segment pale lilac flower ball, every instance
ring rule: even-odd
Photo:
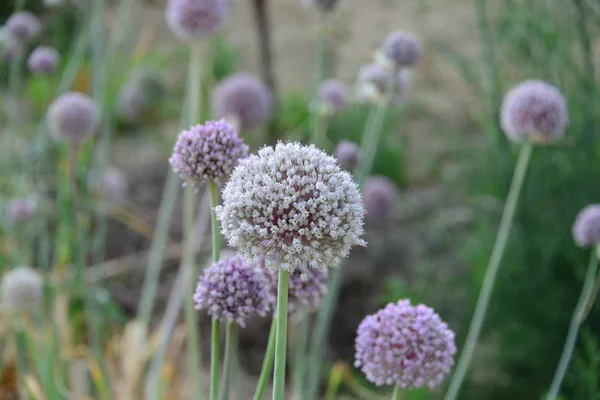
[[[248,319],[255,316],[266,316],[273,301],[269,288],[269,283],[263,271],[252,264],[246,262],[242,256],[238,255],[221,260],[205,269],[199,281],[194,297],[197,309],[204,309],[212,316],[223,322],[234,322],[244,327]]]
[[[29,71],[35,74],[42,75],[48,75],[55,72],[60,62],[60,55],[57,50],[51,47],[43,46],[39,46],[29,56],[27,63]]]
[[[419,63],[422,57],[422,47],[420,42],[416,36],[405,32],[395,31],[390,34],[384,41],[381,47],[381,52],[383,56],[393,64],[396,68],[413,68]]]
[[[181,178],[184,182],[184,186],[188,184],[196,185],[207,181],[220,179],[230,174],[241,159],[246,158],[248,154],[248,148],[230,124],[223,120],[209,121],[202,125],[197,125],[180,133],[169,161],[173,169]]]
[[[551,143],[564,136],[568,121],[568,115],[567,104],[560,91],[555,87],[544,82],[536,80],[529,80],[519,84],[507,92],[501,107],[501,125],[509,139],[519,142],[526,140],[542,143]]]
[[[305,7],[314,8],[316,8],[322,11],[332,11],[336,6],[338,2],[338,0],[303,0],[303,3]]]
[[[342,167],[350,171],[354,170],[357,166],[359,162],[360,154],[360,150],[357,144],[353,142],[347,141],[341,141],[338,145],[335,150],[335,156],[339,162]]]
[[[82,93],[76,92],[68,92],[55,99],[49,106],[47,114],[47,122],[52,136],[58,140],[62,140],[74,145],[80,144],[89,137],[93,136],[100,125],[100,113],[96,102],[88,96]]]
[[[580,211],[576,218],[573,228],[573,234],[576,244],[581,247],[596,246],[600,244],[600,204],[594,204],[586,207]]]
[[[43,280],[40,274],[35,270],[29,267],[21,266],[13,269],[5,273],[0,284],[0,297],[3,303],[10,311],[17,312],[28,311],[35,307],[42,297],[43,284]]]
[[[316,311],[319,307],[322,299],[327,292],[327,285],[328,269],[317,269],[309,268],[302,272],[297,270],[289,275],[288,288],[288,312],[292,314],[303,309],[310,311]],[[273,299],[277,298],[278,274],[278,270],[274,269],[265,269],[266,273],[269,279],[270,289]]]
[[[358,328],[356,343],[355,366],[361,369],[369,381],[377,385],[392,385],[403,389],[418,388],[427,385],[431,390],[442,382],[452,367],[456,350],[454,334],[432,309],[423,305],[411,306],[410,300],[400,300],[397,304],[391,303],[376,313],[365,318]]]
[[[338,112],[343,110],[348,106],[349,100],[349,94],[346,85],[342,82],[336,79],[329,79],[322,82],[319,88],[319,99],[328,111],[333,112]]]
[[[18,12],[11,15],[6,22],[5,27],[14,37],[23,42],[27,42],[37,37],[41,31],[41,25],[37,17],[31,13],[26,11]]]
[[[267,86],[258,78],[248,73],[239,73],[222,80],[215,89],[212,96],[213,112],[219,118],[223,118],[234,117],[239,121],[241,130],[250,130],[268,121],[272,114],[273,108],[273,103],[272,96]]]
[[[186,41],[192,41],[207,38],[220,28],[229,12],[229,0],[168,0],[166,11],[167,22],[170,28],[179,39]]]
[[[298,268],[305,273],[308,268],[324,269],[337,266],[354,245],[366,245],[360,237],[363,233],[364,208],[358,187],[349,173],[341,170],[336,160],[314,146],[305,146],[298,143],[279,143],[274,147],[265,147],[255,155],[241,161],[232,174],[223,191],[223,204],[215,209],[223,234],[228,240],[229,244],[250,259],[272,269],[280,268],[291,272]]]
[[[398,201],[398,193],[395,184],[387,178],[382,176],[369,177],[365,183],[363,191],[365,207],[367,215],[367,219],[382,221],[387,219],[392,215]]]
[[[21,197],[11,200],[7,205],[6,212],[8,220],[12,223],[21,223],[26,222],[32,219],[35,214],[37,210],[37,202],[34,198],[28,197]]]
[[[378,63],[371,63],[363,66],[359,71],[356,84],[356,92],[358,100],[378,103],[387,92],[390,84],[394,84],[393,103],[400,104],[405,101],[412,85],[412,78],[411,71],[407,69],[403,69],[398,71],[395,76],[393,71],[385,68]]]

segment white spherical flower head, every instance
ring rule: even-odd
[[[236,248],[251,260],[262,263],[269,268],[280,268],[291,272],[297,269],[305,272],[307,267],[321,269],[338,266],[354,245],[367,245],[360,237],[363,233],[364,208],[359,190],[351,175],[341,170],[335,159],[313,146],[305,146],[298,143],[279,143],[274,147],[266,147],[239,163],[223,191],[223,205],[215,209],[223,233],[232,247]]]
[[[2,302],[8,309],[14,312],[19,312],[29,310],[36,306],[42,296],[43,280],[39,273],[29,267],[21,266],[13,269],[5,273],[0,284],[0,294]]]

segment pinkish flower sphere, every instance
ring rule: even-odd
[[[363,66],[359,71],[356,84],[356,93],[358,101],[379,103],[387,92],[391,84],[393,84],[393,102],[397,104],[403,103],[407,97],[412,85],[412,79],[411,70],[403,69],[394,74],[392,70],[385,68],[378,63],[371,63]]]
[[[580,211],[576,218],[573,228],[573,234],[576,244],[581,247],[585,247],[596,246],[600,244],[600,204],[594,204],[586,207]]]
[[[27,63],[29,71],[35,74],[42,75],[49,75],[55,72],[60,62],[60,55],[57,50],[51,47],[41,46],[35,49],[29,56]]]
[[[355,366],[361,369],[369,381],[377,385],[392,385],[404,389],[409,389],[427,386],[432,389],[439,385],[449,372],[454,363],[454,356],[456,352],[454,334],[432,309],[423,305],[411,306],[410,300],[400,300],[397,304],[391,303],[376,313],[365,318],[358,328],[356,343]]]
[[[518,142],[528,140],[540,143],[549,143],[554,142],[564,136],[568,121],[568,112],[565,100],[560,91],[555,87],[539,80],[529,80],[519,84],[507,92],[501,107],[501,125],[509,139]]]
[[[267,122],[271,116],[273,111],[273,101],[271,93],[265,84],[255,76],[248,73],[238,73],[222,80],[214,91],[212,97],[213,111],[215,116],[219,118],[227,118],[232,117],[239,121],[241,130],[244,131],[253,129]]]
[[[422,47],[420,42],[416,36],[405,32],[395,31],[390,34],[385,40],[382,45],[381,50],[382,55],[393,64],[394,67],[399,68],[412,68],[417,66],[422,57]]]
[[[335,156],[339,162],[341,166],[347,170],[352,171],[356,168],[359,162],[360,154],[360,150],[357,144],[353,142],[347,141],[341,141],[338,145],[335,150]]]
[[[198,284],[194,297],[197,309],[204,309],[212,316],[224,322],[234,322],[243,327],[245,326],[248,319],[254,316],[266,316],[270,309],[270,305],[274,302],[270,293],[268,281],[263,271],[255,266],[246,262],[240,255],[225,258],[205,269]]]
[[[41,25],[37,17],[31,13],[26,11],[18,12],[11,15],[6,22],[5,27],[14,37],[23,42],[27,42],[36,38],[41,33]]]
[[[391,217],[398,201],[398,192],[394,183],[386,177],[381,176],[369,177],[365,183],[363,191],[365,207],[367,214],[367,219],[381,221],[385,220]]]
[[[223,22],[228,14],[230,6],[229,0],[168,0],[166,11],[167,22],[170,28],[179,39],[186,41],[192,41],[204,39],[209,37],[222,26]]]
[[[196,125],[187,130],[180,133],[169,162],[174,170],[186,184],[198,185],[207,181],[215,180],[225,177],[231,173],[240,160],[248,156],[248,148],[230,124],[223,120],[209,121],[202,125]]]
[[[37,210],[37,203],[36,199],[29,197],[20,197],[12,200],[7,204],[6,211],[6,215],[8,219],[11,223],[22,223],[31,220],[34,216]]]
[[[52,136],[57,140],[64,141],[73,145],[78,145],[84,142],[88,138],[94,135],[100,124],[100,113],[96,102],[88,96],[82,93],[76,92],[67,92],[56,99],[50,104],[47,114],[47,122]]]
[[[349,93],[345,84],[337,79],[329,79],[322,82],[319,88],[319,99],[320,101],[328,112],[338,112],[343,110],[348,106],[349,100]]]
[[[328,269],[318,269],[308,268],[303,273],[297,270],[289,275],[288,292],[288,313],[292,314],[303,309],[310,311],[316,311],[319,307],[322,299],[327,292],[327,285]],[[277,296],[278,270],[274,269],[267,269],[265,272],[269,281],[271,295],[275,301]]]

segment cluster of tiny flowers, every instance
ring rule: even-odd
[[[389,218],[393,212],[398,200],[398,195],[396,187],[392,181],[385,177],[381,176],[367,178],[363,191],[365,207],[367,215],[367,219],[379,220],[380,221]]]
[[[328,269],[316,269],[310,268],[302,272],[297,270],[289,275],[288,292],[288,312],[291,314],[304,309],[311,311],[315,311],[318,309],[322,299],[327,292],[327,286],[326,282],[328,275]],[[277,295],[278,271],[274,269],[266,269],[270,284],[271,290],[271,294],[275,300]]]
[[[378,63],[371,63],[363,66],[359,71],[357,79],[356,88],[357,98],[362,101],[378,102],[381,98],[388,90],[389,85],[393,83],[394,87],[393,99],[396,104],[402,103],[405,99],[412,86],[412,79],[410,70],[404,69],[397,72],[395,78],[393,71],[384,67]]]
[[[266,316],[274,300],[269,290],[269,282],[263,271],[252,264],[246,262],[242,256],[236,255],[222,260],[206,268],[198,284],[194,297],[197,309],[204,309],[212,316],[224,322],[234,322],[244,327],[248,319],[254,316]]]
[[[333,10],[336,6],[338,2],[338,0],[303,0],[303,3],[305,7],[311,8],[315,8],[320,9],[320,10],[329,12]]]
[[[89,178],[89,186],[100,193],[107,198],[114,201],[123,200],[126,196],[128,183],[126,175],[118,168],[111,165],[105,167],[103,171],[91,171]]]
[[[350,171],[354,170],[357,166],[359,162],[360,156],[360,150],[357,144],[353,142],[347,141],[341,141],[338,145],[335,150],[335,156],[339,162],[342,167]]]
[[[501,107],[501,125],[509,139],[518,142],[526,140],[542,143],[550,143],[559,139],[564,135],[568,122],[568,112],[566,102],[561,93],[557,88],[544,82],[536,80],[530,80],[521,83],[507,92]]]
[[[96,132],[100,122],[100,113],[97,105],[93,99],[83,93],[75,92],[68,92],[55,99],[49,107],[47,115],[47,120],[51,135],[56,139],[65,141],[71,144],[76,145],[81,143]]]
[[[322,82],[319,88],[319,97],[320,101],[324,107],[326,112],[339,112],[343,110],[348,106],[349,100],[349,94],[346,85],[342,82],[336,79],[329,79]]]
[[[230,9],[229,0],[168,0],[166,11],[167,22],[170,28],[173,32],[180,40],[189,41],[198,40],[208,37],[220,28]]]
[[[55,72],[60,62],[60,55],[57,50],[51,47],[41,46],[35,49],[30,55],[28,59],[27,64],[29,71],[35,74],[44,75],[48,75]]]
[[[2,302],[9,310],[17,312],[29,310],[35,307],[42,296],[43,280],[41,276],[33,269],[29,267],[21,266],[9,271],[4,274],[0,287],[0,293]]]
[[[576,218],[573,228],[573,234],[576,244],[581,247],[596,246],[600,244],[600,204],[594,204],[586,207],[580,211]]]
[[[405,32],[395,31],[390,34],[384,41],[380,51],[385,65],[392,64],[392,67],[399,68],[412,68],[418,65],[422,57],[422,48],[419,40],[413,35]]]
[[[37,209],[37,202],[35,199],[28,197],[20,197],[12,200],[7,204],[6,211],[7,216],[8,220],[12,223],[20,223],[28,221],[34,216]]]
[[[41,25],[37,17],[31,13],[26,11],[18,12],[10,16],[6,22],[5,27],[12,36],[23,42],[27,42],[36,38],[41,31]]]
[[[355,366],[362,369],[368,380],[379,386],[384,385],[393,385],[403,389],[418,388],[427,385],[431,390],[442,382],[452,367],[456,350],[454,334],[432,309],[423,305],[411,306],[409,300],[402,300],[395,304],[390,304],[376,313],[365,318],[359,326],[356,342],[356,357]]]
[[[215,116],[219,118],[234,118],[239,121],[241,130],[250,130],[259,126],[268,121],[272,114],[273,108],[273,102],[271,93],[265,84],[255,76],[248,73],[239,73],[222,80],[214,91],[212,97],[213,111]]]
[[[197,125],[180,133],[169,161],[173,169],[184,181],[184,185],[189,184],[197,185],[210,180],[214,180],[225,177],[231,173],[239,161],[248,156],[248,148],[230,124],[223,120],[209,121],[202,125]]]
[[[280,268],[291,272],[298,268],[303,272],[310,268],[322,269],[339,265],[354,245],[366,245],[362,239],[364,210],[360,193],[350,174],[341,170],[335,159],[313,146],[304,146],[298,143],[278,143],[275,148],[266,147],[242,161],[234,171],[223,191],[223,205],[216,208],[217,217],[220,222],[222,232],[232,246],[254,261],[273,269]]]

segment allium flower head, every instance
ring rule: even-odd
[[[166,11],[167,22],[170,28],[179,39],[186,41],[192,41],[207,38],[220,28],[229,11],[229,0],[168,0]]]
[[[398,193],[396,187],[392,181],[385,177],[381,176],[377,176],[368,178],[364,186],[364,202],[367,215],[367,219],[370,219],[382,221],[390,217],[393,212],[398,200]]]
[[[501,125],[509,139],[519,142],[526,140],[542,143],[551,143],[561,138],[565,133],[568,122],[568,114],[567,105],[560,91],[555,87],[544,82],[536,80],[529,80],[519,84],[506,93],[501,109]]]
[[[252,260],[272,269],[280,268],[292,272],[297,268],[306,273],[307,268],[323,269],[337,266],[354,245],[366,245],[362,239],[364,210],[359,190],[349,173],[341,170],[335,159],[313,146],[304,146],[298,143],[279,143],[274,147],[265,147],[255,155],[241,161],[232,174],[223,191],[223,205],[215,209],[223,233],[230,245]]]
[[[400,104],[406,100],[407,95],[411,88],[412,84],[411,70],[403,69],[398,72],[393,81],[394,73],[392,70],[385,68],[378,63],[371,63],[363,66],[359,71],[356,84],[356,88],[357,98],[361,101],[379,103],[385,94],[390,84],[394,83],[394,103]]]
[[[347,141],[341,141],[338,145],[335,150],[335,156],[339,162],[342,167],[350,171],[355,169],[359,162],[360,154],[360,150],[357,144],[353,142]]]
[[[26,222],[33,218],[37,209],[37,200],[33,198],[29,197],[22,197],[11,200],[7,205],[6,212],[8,220],[12,223],[19,223]]]
[[[317,269],[309,268],[302,272],[297,270],[290,274],[288,284],[288,312],[292,314],[303,309],[311,311],[316,311],[319,307],[322,299],[327,292],[327,285],[328,269]],[[265,269],[266,273],[269,279],[270,287],[270,291],[274,301],[277,297],[278,275],[278,270],[274,269]]]
[[[56,7],[63,5],[66,1],[67,0],[65,0],[43,0],[44,7],[45,6],[49,8]]]
[[[114,201],[123,200],[126,196],[127,188],[128,184],[126,175],[119,168],[109,165],[104,168],[102,172],[93,170],[89,177],[89,183],[91,187],[100,192],[107,198]]]
[[[240,159],[247,157],[248,153],[248,148],[238,136],[232,126],[223,120],[209,121],[202,125],[197,125],[179,134],[173,153],[169,161],[174,171],[179,174],[185,185],[189,183],[196,185],[206,181],[220,179],[231,173]]]
[[[416,36],[405,32],[395,31],[390,34],[384,41],[380,50],[385,65],[389,64],[393,68],[412,68],[417,66],[422,57],[422,47],[420,42]]]
[[[5,273],[0,284],[0,297],[4,305],[10,310],[16,312],[30,310],[37,305],[42,296],[43,280],[39,273],[29,267],[21,266],[13,269]]]
[[[35,74],[44,75],[48,75],[55,72],[60,62],[60,55],[57,50],[51,47],[43,46],[39,46],[29,56],[27,63],[29,71]]]
[[[212,96],[213,110],[215,115],[220,118],[235,117],[239,122],[241,131],[250,130],[265,123],[272,116],[273,103],[272,96],[267,86],[258,78],[248,73],[238,73],[227,78],[220,82],[214,91]]]
[[[99,125],[100,119],[100,115],[98,107],[94,100],[82,93],[76,92],[68,92],[55,99],[49,106],[47,114],[47,120],[51,135],[58,140],[62,140],[75,145],[80,144],[86,139],[95,133]]]
[[[576,244],[581,247],[595,246],[600,245],[600,204],[594,204],[586,207],[580,211],[576,218],[573,228],[573,234]]]
[[[18,12],[11,15],[6,22],[5,27],[14,37],[23,42],[27,42],[38,36],[41,31],[41,25],[37,17],[31,13],[26,11]]]
[[[303,0],[303,3],[305,7],[310,8],[316,8],[322,11],[324,11],[328,12],[333,11],[336,6],[338,2],[338,0]]]
[[[267,278],[262,270],[254,265],[246,262],[242,256],[238,255],[221,260],[205,269],[197,287],[194,297],[197,309],[206,309],[208,314],[224,322],[235,322],[244,328],[247,319],[255,316],[266,316],[273,301],[269,289],[269,284]]]
[[[452,367],[456,350],[454,339],[454,334],[432,309],[423,305],[411,306],[410,300],[400,300],[397,304],[391,303],[376,313],[365,318],[358,328],[356,343],[355,366],[363,371],[368,380],[379,386],[384,385],[393,385],[403,389],[418,388],[426,385],[432,389],[441,383]]]
[[[319,99],[324,106],[326,111],[331,112],[337,112],[341,111],[347,107],[349,102],[349,94],[346,85],[342,82],[336,79],[328,79],[321,83],[319,90]]]

